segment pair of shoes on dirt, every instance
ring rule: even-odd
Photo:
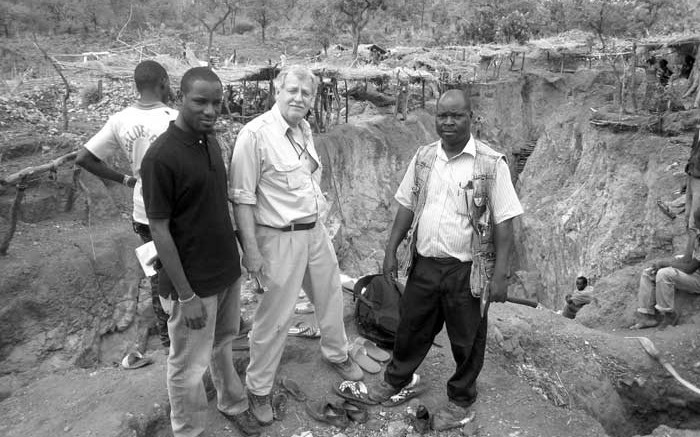
[[[308,338],[320,338],[320,330],[318,327],[302,321],[297,323],[288,330],[288,335],[291,336],[301,337]]]
[[[258,395],[248,392],[249,404],[249,410],[252,416],[256,419],[258,424],[264,426],[268,426],[275,420],[283,420],[287,410],[288,399],[286,394],[276,391],[266,395]]]
[[[318,421],[343,429],[347,427],[351,422],[364,423],[368,421],[368,411],[361,405],[357,404],[345,399],[337,402],[331,402],[325,399],[314,401],[308,401],[306,404],[306,410],[310,417]]]
[[[380,372],[382,367],[380,363],[384,363],[390,359],[391,355],[377,346],[377,345],[369,340],[362,337],[356,338],[351,346],[350,355],[355,362],[366,372],[374,374]]]
[[[238,430],[245,436],[252,437],[261,435],[262,430],[260,425],[249,409],[241,413],[230,415],[220,411],[223,416],[235,425]]]
[[[334,384],[333,389],[338,396],[356,403],[360,403],[368,405],[374,405],[381,404],[387,407],[393,407],[404,403],[418,396],[424,392],[424,387],[420,386],[420,375],[414,374],[411,383],[402,388],[396,388],[383,381],[369,388],[361,381],[341,381],[338,385]]]
[[[460,428],[474,420],[476,413],[468,408],[458,406],[452,403],[448,403],[448,405],[442,408],[430,417],[430,429],[437,431],[444,431],[457,428]]]

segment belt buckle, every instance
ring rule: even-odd
[[[297,224],[298,223],[292,222],[290,225],[290,231],[295,231]]]

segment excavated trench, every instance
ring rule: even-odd
[[[609,332],[633,313],[634,269],[649,256],[682,247],[684,231],[680,219],[670,224],[655,210],[656,199],[677,189],[678,177],[666,169],[674,162],[683,162],[688,153],[685,143],[663,140],[663,157],[658,154],[660,138],[646,133],[617,133],[598,130],[589,124],[589,109],[610,101],[614,92],[612,74],[588,71],[565,77],[525,75],[513,80],[470,85],[474,115],[472,132],[495,145],[507,155],[526,214],[517,221],[512,293],[556,309],[578,274],[588,275],[601,291],[598,312],[582,311],[578,321],[596,331],[537,312],[493,322],[499,333],[490,332],[489,351],[546,393],[565,392],[569,397],[566,408],[585,410],[614,437],[649,433],[659,425],[700,430],[700,403],[685,393],[668,389],[668,379],[643,360],[643,353],[620,345],[623,340]],[[60,261],[47,255],[45,266],[32,270],[26,266],[0,281],[0,297],[11,303],[0,312],[0,326],[11,326],[0,345],[0,356],[7,373],[29,366],[48,369],[69,365],[88,366],[118,360],[126,344],[141,340],[147,309],[138,284],[120,279],[137,275],[130,248],[138,244],[136,237],[108,227],[99,229],[102,241],[71,245]],[[417,146],[435,140],[431,102],[425,110],[416,110],[403,122],[385,116],[367,117],[355,124],[340,125],[315,139],[324,167],[323,187],[330,202],[329,227],[335,231],[334,242],[343,271],[355,276],[379,271],[383,257],[383,248],[395,210],[393,195]],[[120,187],[104,186],[88,175],[81,176],[92,200],[77,199],[75,213],[84,224],[128,210],[128,199]],[[129,312],[128,305],[138,305],[136,323],[129,325],[120,317]],[[676,138],[686,138],[688,121],[675,120]],[[25,281],[35,294],[26,297],[17,292]],[[554,375],[569,375],[559,384],[552,379]],[[103,299],[96,303],[93,290],[99,289]],[[60,239],[60,235],[45,235],[39,238]],[[53,279],[46,272],[59,272]]]
[[[669,140],[646,132],[603,132],[589,123],[590,107],[601,107],[614,99],[614,78],[610,73],[586,71],[564,77],[525,75],[516,80],[470,85],[474,115],[472,132],[495,145],[508,156],[513,178],[527,214],[515,224],[517,244],[511,293],[540,302],[556,310],[578,274],[601,282],[600,304],[609,306],[592,313],[582,312],[581,323],[604,331],[609,354],[600,356],[600,373],[580,377],[567,388],[577,401],[569,404],[569,408],[582,408],[602,424],[610,436],[626,436],[649,433],[660,424],[687,429],[700,429],[700,404],[690,394],[666,389],[667,381],[654,366],[641,369],[634,362],[649,359],[634,348],[626,361],[616,356],[620,341],[629,349],[630,341],[607,335],[633,314],[637,276],[608,279],[620,268],[637,269],[637,264],[674,248],[679,250],[686,239],[679,219],[671,224],[656,209],[655,198],[667,197],[680,186],[679,176],[666,168],[687,158],[688,121],[676,116],[667,124]],[[352,126],[339,126],[316,140],[327,169],[324,182],[333,207],[329,218],[338,226],[335,242],[343,270],[356,275],[377,272],[382,263],[383,247],[394,215],[393,194],[417,145],[436,140],[430,106],[424,111],[415,111],[406,123],[380,117]],[[526,349],[531,361],[539,364],[541,372],[554,371],[547,361],[557,362],[564,369],[579,366],[561,361],[564,355],[576,362],[590,357]],[[655,372],[655,383],[639,384],[630,375],[644,379],[644,372]],[[576,331],[572,335],[587,343],[586,333]],[[659,141],[665,153],[659,157]]]

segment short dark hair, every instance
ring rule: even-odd
[[[584,286],[587,286],[588,284],[588,279],[584,276],[580,276],[576,278],[577,283],[579,280],[583,282]]]
[[[134,80],[136,84],[136,88],[140,92],[147,89],[154,89],[162,83],[169,80],[168,74],[163,66],[157,62],[152,60],[146,60],[137,65],[134,71]]]
[[[448,90],[441,94],[438,99],[436,103],[436,107],[440,102],[446,94],[459,93],[464,99],[467,112],[471,118],[471,102],[469,96],[466,91],[460,88],[455,88]]]
[[[180,85],[180,89],[183,95],[188,93],[192,85],[195,81],[200,80],[210,82],[217,82],[221,85],[221,81],[217,74],[212,71],[209,67],[195,67],[186,71],[181,80]]]

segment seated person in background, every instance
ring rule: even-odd
[[[685,55],[684,63],[681,67],[680,74],[678,75],[682,78],[689,78],[692,71],[694,65],[695,59],[693,56],[689,55]]]
[[[593,287],[588,287],[588,282],[587,278],[583,276],[579,276],[576,280],[576,290],[572,293],[570,293],[565,296],[566,304],[561,312],[563,316],[570,319],[574,319],[578,311],[584,306],[590,303],[594,299],[593,294]]]
[[[682,257],[656,261],[651,267],[644,269],[640,279],[640,284],[638,294],[638,307],[637,312],[638,322],[633,325],[631,329],[642,329],[657,326],[660,322],[657,318],[657,313],[663,316],[664,325],[674,325],[678,323],[679,315],[674,309],[675,290],[680,290],[695,293],[700,293],[700,230],[693,228],[689,238],[685,253]],[[693,211],[693,217],[696,223],[700,223],[700,206]]]
[[[669,80],[673,73],[668,66],[668,61],[665,59],[661,59],[658,64],[656,68],[656,74],[660,85],[664,86],[668,85]]]

